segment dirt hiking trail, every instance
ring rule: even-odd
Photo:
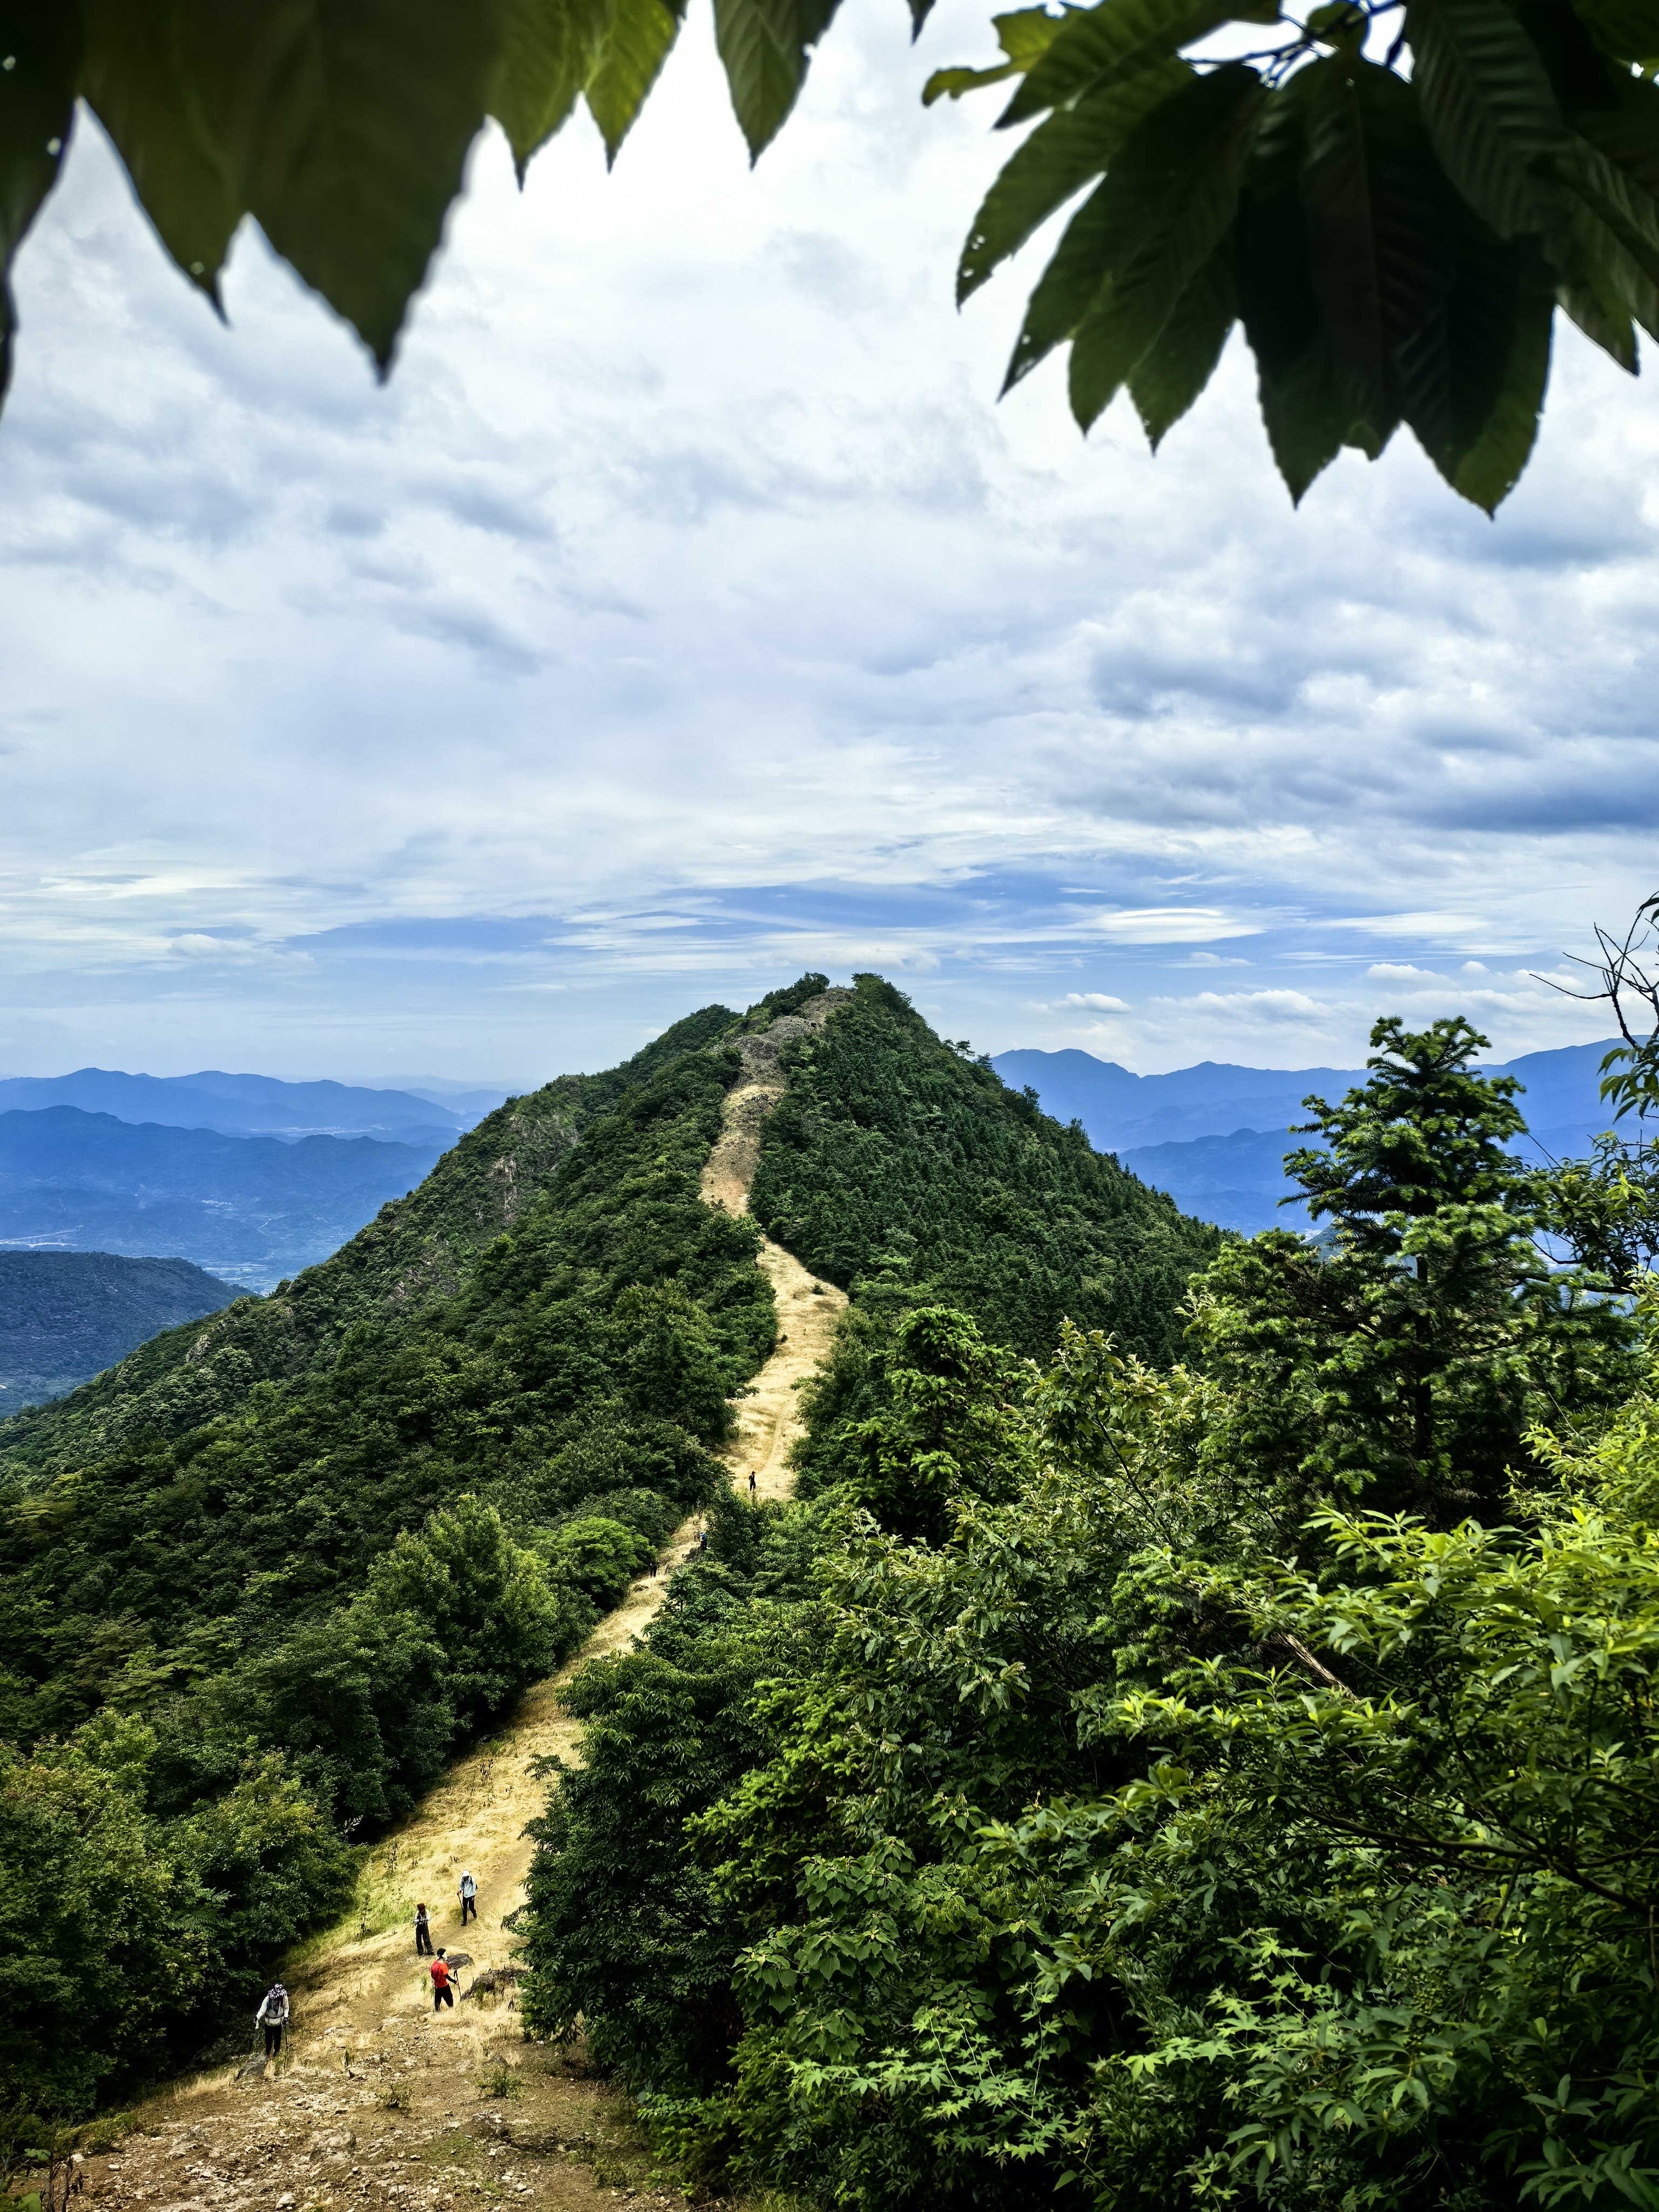
[[[337,1927],[291,1956],[283,1970],[295,2014],[282,2060],[260,2073],[224,2063],[178,2083],[137,2112],[137,2129],[106,2156],[87,2156],[77,2170],[83,2201],[163,2212],[316,2212],[366,2206],[406,2212],[501,2202],[571,2209],[611,2206],[627,2197],[681,2201],[656,2179],[624,2098],[575,2057],[523,2042],[511,1983],[468,1996],[480,1972],[509,1966],[512,1940],[501,1923],[522,1904],[531,1847],[522,1831],[545,1801],[532,1764],[551,1753],[576,1757],[578,1726],[556,1704],[558,1688],[590,1658],[625,1648],[661,1606],[672,1572],[696,1538],[696,1517],[558,1675],[533,1687],[497,1734],[455,1764],[418,1808],[374,1850],[356,1898],[356,1929]],[[774,1498],[788,1495],[787,1451],[799,1432],[796,1389],[827,1352],[846,1298],[768,1239],[760,1255],[777,1299],[779,1343],[738,1405],[740,1433],[723,1451],[735,1490]],[[745,1072],[726,1101],[723,1131],[702,1176],[704,1200],[745,1214],[763,1121],[786,1090],[777,1047],[817,1027],[848,992],[835,991],[739,1042]],[[434,1944],[469,1958],[457,1977],[457,2004],[434,2015],[427,1962],[414,1956],[411,1922],[416,1900],[428,1903]],[[462,1931],[457,1892],[463,1869],[477,1880],[478,1919]]]

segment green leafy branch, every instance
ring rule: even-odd
[[[1557,304],[1628,371],[1638,365],[1633,325],[1659,336],[1659,91],[1647,79],[1659,53],[1659,7],[1552,0],[1422,0],[1321,6],[1277,44],[1234,57],[1206,43],[1229,27],[1280,21],[1273,0],[1244,9],[1204,0],[1107,0],[1053,17],[1042,9],[994,19],[1006,60],[994,68],[937,72],[925,99],[1019,80],[997,127],[1037,122],[987,194],[960,257],[957,299],[965,300],[1047,221],[1091,185],[1032,292],[1004,390],[1068,343],[1071,406],[1085,432],[1127,386],[1154,447],[1203,391],[1237,321],[1255,357],[1262,412],[1276,463],[1296,500],[1346,445],[1376,458],[1404,421],[1449,484],[1490,514],[1517,481],[1536,437]],[[1381,64],[1363,52],[1376,23],[1397,15],[1400,26]]]
[[[1537,434],[1556,306],[1632,373],[1638,329],[1659,334],[1659,0],[1331,0],[1297,22],[1266,0],[1105,0],[996,16],[1000,63],[936,73],[924,99],[1013,82],[999,127],[1035,125],[987,194],[960,257],[958,298],[967,298],[1047,221],[1085,191],[1031,295],[1006,382],[1018,383],[1060,345],[1069,346],[1071,406],[1085,431],[1127,387],[1155,447],[1204,389],[1237,321],[1255,356],[1268,440],[1295,499],[1346,445],[1376,458],[1403,421],[1453,489],[1491,513],[1519,478]],[[0,0],[0,393],[9,380],[15,321],[8,282],[17,250],[61,170],[79,101],[106,130],[166,251],[215,306],[230,243],[246,218],[356,331],[386,374],[485,120],[500,124],[519,169],[583,106],[614,161],[678,38],[686,0],[247,0],[232,9],[205,0]],[[716,40],[738,121],[756,158],[789,116],[838,0],[713,0]],[[1221,49],[1240,27],[1283,28],[1279,42],[1232,54]],[[1381,63],[1364,51],[1382,18],[1399,21]],[[908,0],[918,31],[932,0]]]

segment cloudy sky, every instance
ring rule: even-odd
[[[1210,1057],[1278,1066],[1354,1062],[1375,1013],[1468,1012],[1509,1054],[1605,1034],[1606,1019],[1530,980],[1659,886],[1656,399],[1564,332],[1540,454],[1495,525],[1451,500],[1404,434],[1376,467],[1346,455],[1294,513],[1269,465],[1237,337],[1209,397],[1152,459],[1125,401],[1082,443],[1054,362],[999,407],[994,393],[1042,242],[958,317],[951,301],[956,247],[1000,155],[988,106],[920,109],[929,68],[986,56],[985,15],[947,0],[914,51],[898,0],[848,0],[791,125],[751,173],[698,15],[611,177],[586,125],[539,157],[521,198],[500,138],[481,141],[440,263],[385,390],[349,334],[246,232],[229,272],[226,331],[161,257],[96,127],[83,121],[62,185],[20,259],[21,361],[0,430],[0,1073],[225,1066],[375,1082],[422,1074],[514,1085],[617,1059],[680,1012],[717,997],[741,1005],[807,968],[885,972],[947,1033],[985,1048],[1076,1045],[1146,1071]]]

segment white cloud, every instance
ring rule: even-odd
[[[1063,1003],[1066,1006],[1107,1012],[1127,1013],[1132,1010],[1123,1000],[1102,993],[1073,993],[1066,994]]]
[[[168,940],[167,950],[174,955],[189,959],[222,958],[246,958],[253,956],[255,948],[248,945],[198,932],[184,932]]]
[[[1382,999],[1473,1012],[1509,1053],[1603,1033],[1603,1015],[1524,981],[1646,892],[1659,800],[1659,507],[1649,512],[1653,401],[1562,330],[1540,457],[1495,526],[1456,507],[1403,434],[1373,468],[1347,454],[1293,514],[1267,458],[1248,362],[1235,338],[1213,391],[1152,459],[1124,401],[1085,446],[1066,418],[1059,364],[993,404],[1041,241],[958,318],[950,282],[959,238],[1006,144],[973,102],[919,108],[927,71],[984,45],[983,10],[944,0],[915,51],[890,0],[847,0],[790,127],[751,175],[698,15],[612,177],[584,127],[555,143],[519,198],[502,144],[484,143],[391,386],[377,390],[351,337],[245,235],[229,275],[228,332],[166,264],[92,126],[16,269],[23,335],[0,439],[2,1037],[48,1065],[220,1057],[318,1074],[419,1065],[455,1075],[598,1064],[696,1002],[751,996],[809,966],[926,977],[945,1031],[1008,1042],[1074,1042],[1079,1000],[1109,1000],[1114,1052],[1150,1067],[1220,1053],[1355,1061]],[[1249,938],[1254,993],[1177,995],[1176,970],[1241,964],[1198,948]]]
[[[1266,926],[1260,919],[1242,919],[1218,908],[1172,907],[1135,910],[1120,909],[1097,915],[1093,925],[1103,934],[1121,942],[1146,945],[1164,945],[1227,939],[1258,933]]]
[[[1178,1005],[1188,1017],[1196,1012],[1250,1023],[1320,1022],[1328,1017],[1328,1006],[1303,992],[1288,989],[1267,989],[1246,993],[1220,994],[1206,991],[1178,1001],[1166,1000],[1165,1005]]]

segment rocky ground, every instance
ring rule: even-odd
[[[184,2084],[138,2116],[139,2127],[106,2156],[88,2156],[76,2169],[79,2203],[145,2207],[147,2212],[324,2211],[328,2207],[453,2207],[493,2202],[587,2208],[629,2199],[683,2202],[683,2190],[656,2172],[633,2124],[629,2100],[586,2073],[580,2060],[521,2041],[511,2001],[475,1999],[434,2019],[425,2002],[411,2001],[373,2025],[316,1999],[305,2002],[289,2051],[265,2078],[205,2077]]]

